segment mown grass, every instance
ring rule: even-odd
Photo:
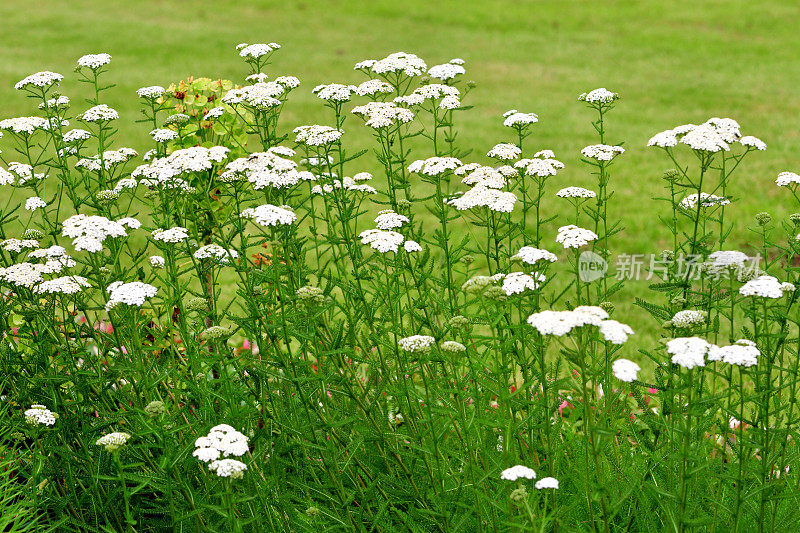
[[[787,197],[772,184],[777,172],[797,169],[800,62],[794,61],[800,41],[794,2],[755,3],[742,1],[671,2],[521,1],[511,2],[406,1],[242,2],[219,0],[211,3],[75,0],[68,2],[6,0],[0,4],[0,98],[3,117],[31,114],[30,104],[12,89],[18,79],[36,70],[49,69],[68,74],[80,54],[104,51],[114,56],[110,78],[117,84],[104,98],[121,113],[119,144],[144,149],[148,146],[147,126],[130,127],[140,115],[135,90],[142,85],[165,84],[191,75],[241,79],[247,71],[232,47],[239,42],[279,41],[284,46],[270,70],[274,74],[296,74],[304,84],[294,92],[281,120],[286,130],[300,124],[331,121],[311,90],[317,83],[361,81],[362,76],[351,68],[356,61],[402,50],[419,54],[431,64],[462,56],[467,62],[468,78],[480,84],[467,100],[475,109],[459,116],[460,146],[473,148],[477,161],[494,143],[511,139],[498,115],[510,108],[539,113],[540,121],[528,147],[553,149],[567,167],[550,186],[592,185],[593,179],[579,159],[579,148],[596,141],[589,111],[576,101],[577,94],[602,85],[623,95],[608,124],[610,142],[624,141],[628,150],[613,168],[614,217],[624,219],[625,231],[616,237],[615,253],[655,253],[665,246],[668,235],[656,221],[660,207],[650,199],[661,192],[660,174],[670,166],[660,153],[644,146],[651,134],[684,122],[701,122],[714,115],[737,118],[746,133],[759,136],[769,144],[768,152],[752,155],[735,178],[732,193],[740,198],[733,210],[737,227],[728,246],[746,249],[753,214],[767,209],[779,221],[787,215]],[[632,282],[616,300],[619,318],[639,331],[637,344],[652,340],[658,327],[632,305],[632,297],[645,293],[647,281]],[[350,120],[344,128],[356,146],[370,147],[371,135],[358,121]],[[74,96],[82,91],[72,76],[64,86],[64,92]],[[566,206],[552,200],[545,205],[556,212]],[[376,166],[369,155],[362,160],[366,171]],[[553,237],[559,221],[551,222]]]

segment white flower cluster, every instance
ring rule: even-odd
[[[444,201],[458,210],[466,210],[478,207],[486,207],[492,211],[509,213],[512,212],[517,200],[517,196],[513,193],[487,187],[484,183],[479,183],[463,194]]]
[[[535,471],[528,467],[521,465],[517,465],[506,469],[501,472],[500,479],[508,481],[516,481],[519,479],[527,479],[529,480],[537,478]]]
[[[33,179],[38,180],[42,180],[46,177],[46,173],[34,173],[32,165],[18,162],[10,162],[8,165],[8,169],[9,173],[17,174],[17,185],[24,185],[29,181]],[[4,177],[0,176],[4,183],[5,184],[12,184],[13,180],[13,176],[11,176],[11,182],[9,182],[9,176]]]
[[[554,153],[550,150],[543,150],[535,154],[533,158],[527,158],[517,161],[514,165],[515,168],[524,170],[525,175],[543,178],[556,175],[558,170],[563,169],[565,165],[561,161],[554,159]]]
[[[317,185],[311,188],[312,193],[321,195],[329,193],[336,189],[343,189],[351,191],[362,192],[372,194],[377,194],[377,189],[363,182],[372,180],[372,175],[367,172],[360,172],[351,177],[346,176],[341,180],[335,179],[330,183],[322,185]]]
[[[425,335],[415,335],[399,339],[398,343],[401,349],[410,353],[426,353],[430,351],[435,342],[434,337]]]
[[[95,70],[110,63],[111,59],[111,55],[104,53],[100,53],[98,54],[88,54],[81,57],[77,60],[78,67],[84,67]]]
[[[240,461],[233,459],[222,459],[211,462],[208,467],[210,471],[215,472],[218,477],[228,477],[232,479],[239,479],[243,477],[244,473],[247,469],[247,465]]]
[[[137,151],[131,148],[124,147],[116,150],[110,150],[103,152],[102,156],[99,155],[80,159],[76,162],[75,167],[97,172],[103,169],[108,170],[115,166],[126,162],[132,158],[138,155]],[[167,132],[172,130],[163,130]]]
[[[472,168],[466,176],[460,182],[469,185],[481,185],[493,189],[501,189],[506,186],[507,180],[501,171],[493,167],[478,165],[473,168],[472,165],[466,165],[456,170],[456,174],[460,174],[466,168]],[[507,166],[504,170],[511,168],[511,173],[515,175],[518,173],[512,168]]]
[[[776,184],[779,186],[786,186],[795,185],[800,183],[800,175],[793,172],[786,171],[779,173],[776,179]]]
[[[278,97],[285,93],[286,87],[277,80],[273,82],[258,82],[252,85],[230,89],[221,99],[222,102],[230,105],[245,104],[257,109],[264,110],[279,106],[283,103]]]
[[[34,239],[23,239],[11,238],[5,240],[0,243],[0,247],[4,250],[19,253],[24,249],[35,249],[39,247],[38,241]]]
[[[625,359],[616,359],[612,365],[612,371],[617,379],[624,382],[632,382],[637,380],[639,371],[641,371],[641,367],[635,362]]]
[[[162,268],[165,266],[166,262],[164,257],[159,255],[154,255],[149,257],[149,262],[153,268]]]
[[[186,191],[194,190],[182,179],[178,177],[182,174],[192,172],[207,172],[226,158],[229,151],[227,147],[217,146],[208,148],[200,146],[195,146],[188,148],[175,150],[169,156],[154,159],[150,163],[139,166],[131,173],[131,177],[139,179],[141,184],[150,187],[158,187],[164,189],[178,189]]]
[[[702,325],[706,322],[708,314],[704,311],[698,310],[683,310],[675,313],[671,320],[672,325],[677,328],[687,328],[698,325]]]
[[[624,148],[620,146],[614,146],[602,144],[593,145],[587,146],[581,150],[581,154],[585,157],[599,161],[609,161],[618,155],[624,153]]]
[[[55,424],[57,415],[48,409],[44,405],[38,404],[34,404],[24,412],[25,421],[30,425],[40,425],[51,426]]]
[[[105,307],[107,311],[121,303],[130,306],[134,306],[141,307],[147,299],[155,296],[157,292],[157,288],[146,283],[136,281],[136,282],[125,283],[121,281],[116,281],[109,285],[106,290],[109,294],[108,302]]]
[[[233,456],[240,457],[249,451],[248,437],[226,424],[221,424],[211,428],[207,436],[198,438],[195,442],[195,450],[192,455],[200,461],[209,464],[209,470],[214,472],[220,477],[229,477],[233,479],[241,478],[247,467],[244,463],[226,457]]]
[[[360,96],[373,96],[377,94],[385,94],[394,92],[392,85],[384,81],[376,79],[372,79],[361,83],[356,88],[354,92]]]
[[[229,264],[234,259],[238,258],[239,255],[237,251],[232,249],[226,249],[216,244],[207,244],[199,248],[194,252],[193,256],[195,259],[202,260],[207,259],[220,264]]]
[[[708,207],[730,205],[730,200],[726,198],[711,194],[701,192],[699,196],[701,207],[707,208]],[[682,199],[679,204],[680,207],[686,210],[692,210],[697,206],[698,200],[698,193],[694,193]]]
[[[613,344],[624,344],[627,340],[628,336],[634,333],[630,327],[617,321],[608,319],[608,313],[598,306],[579,306],[570,311],[542,311],[529,316],[528,323],[543,335],[551,335],[562,336],[567,334],[575,328],[586,326],[593,326],[598,327],[605,340]]]
[[[370,71],[376,74],[402,73],[408,76],[418,76],[423,74],[427,71],[427,66],[424,60],[413,54],[409,54],[404,52],[396,52],[380,60],[375,60],[371,59],[362,61],[355,65],[354,70]]]
[[[34,292],[41,294],[61,294],[68,295],[75,294],[82,291],[85,287],[92,287],[86,278],[75,275],[71,276],[63,276],[44,281],[33,287]]]
[[[64,79],[62,74],[49,71],[41,71],[26,77],[16,83],[14,87],[17,90],[27,89],[29,86],[33,86],[43,88],[48,87]]]
[[[94,443],[98,446],[103,446],[107,452],[115,452],[125,445],[130,438],[130,434],[123,432],[112,432],[101,437]]]
[[[526,274],[522,272],[513,272],[506,275],[503,279],[502,288],[507,295],[520,294],[527,289],[532,290],[537,290],[546,279],[543,274],[539,273]]]
[[[452,86],[440,84],[427,84],[416,89],[409,94],[405,96],[396,97],[393,101],[398,104],[409,106],[420,105],[426,100],[430,100],[435,101],[440,99],[439,108],[444,109],[454,109],[461,106],[458,89]]]
[[[100,104],[90,108],[77,117],[85,122],[94,122],[96,123],[115,120],[119,118],[119,115],[117,111],[105,104]]]
[[[766,150],[766,144],[758,138],[751,136],[741,137],[740,126],[734,119],[714,117],[700,125],[688,124],[658,133],[648,141],[647,146],[653,146],[668,148],[676,146],[679,142],[690,146],[692,149],[711,153],[730,150],[730,144],[738,141],[743,146],[760,150]]]
[[[751,367],[758,364],[758,358],[761,354],[760,350],[756,347],[755,343],[746,339],[740,339],[735,344],[721,347],[714,345],[709,346],[708,357],[708,361],[719,361],[736,366]]]
[[[514,160],[520,157],[522,150],[514,144],[508,143],[498,143],[487,154],[487,156],[504,161]]]
[[[69,107],[70,101],[69,97],[64,95],[60,95],[53,98],[51,98],[39,104],[38,107],[40,109],[63,109]]]
[[[390,230],[401,227],[404,223],[409,223],[409,219],[405,216],[397,213],[392,210],[381,210],[374,220],[378,229],[383,230]]]
[[[156,241],[170,244],[174,244],[182,242],[188,239],[189,237],[187,228],[179,227],[173,227],[168,229],[163,229],[159,228],[151,232],[152,238]]]
[[[348,85],[336,83],[332,83],[330,84],[324,84],[316,86],[312,91],[317,97],[323,100],[328,101],[342,102],[349,101],[353,93],[357,93],[358,89],[355,85]]]
[[[227,164],[226,169],[219,177],[220,181],[227,182],[235,181],[244,176],[253,186],[257,191],[268,187],[283,188],[295,185],[302,180],[315,180],[316,178],[310,171],[297,171],[297,163],[287,158],[293,156],[295,152],[289,148],[278,146],[269,149],[265,152],[254,153],[247,157],[239,158]]]
[[[680,337],[668,341],[666,345],[668,353],[672,355],[672,363],[687,369],[691,369],[697,366],[705,366],[705,357],[712,345],[703,339],[698,337]]]
[[[262,226],[267,226],[288,225],[294,223],[297,217],[295,213],[287,206],[276,206],[269,204],[265,204],[252,208],[247,208],[242,211],[240,217],[251,219],[258,224]]]
[[[30,211],[35,211],[36,209],[43,208],[47,206],[46,202],[40,198],[35,196],[27,199],[26,200],[24,205],[24,209]]]
[[[329,126],[317,125],[298,126],[292,131],[296,134],[295,142],[311,146],[321,146],[330,144],[340,139],[343,132]]]
[[[604,88],[598,88],[587,93],[583,93],[577,98],[581,101],[584,101],[591,104],[607,104],[611,103],[619,98],[619,93],[614,93]]]
[[[462,162],[458,159],[454,157],[432,157],[422,160],[417,160],[411,163],[408,167],[409,172],[429,176],[436,176],[445,173],[449,171],[453,171],[462,166]]]
[[[777,299],[782,297],[785,292],[790,292],[795,290],[795,286],[789,282],[782,283],[775,277],[767,275],[762,275],[746,283],[739,289],[739,293],[743,296],[751,296],[764,298]]]
[[[157,128],[150,131],[151,136],[156,143],[162,143],[170,141],[175,139],[178,137],[178,133],[174,130],[162,128]]]
[[[744,267],[749,258],[746,253],[730,250],[722,250],[711,253],[708,257],[708,260],[704,263],[703,268],[708,272],[712,274],[719,274],[727,271],[731,269],[739,269]]]
[[[588,189],[581,187],[573,186],[560,189],[555,195],[562,198],[592,198],[596,197],[596,193]]]
[[[239,56],[248,59],[256,59],[269,54],[281,48],[280,45],[276,43],[272,42],[267,44],[262,43],[252,44],[241,43],[237,46],[237,50],[239,50]]]
[[[413,121],[414,115],[411,110],[397,106],[394,102],[370,102],[364,105],[354,107],[351,112],[366,120],[365,124],[374,129],[378,129],[390,127],[398,123],[407,123]]]
[[[511,109],[503,114],[504,119],[503,126],[510,127],[520,128],[528,126],[538,122],[538,116],[533,113],[526,113],[520,112],[515,109]]]
[[[148,86],[140,88],[136,91],[138,97],[144,99],[155,100],[159,98],[165,94],[165,89],[161,86]]]
[[[78,214],[70,217],[62,222],[62,236],[68,237],[73,239],[72,243],[77,251],[85,250],[93,253],[101,251],[103,247],[102,244],[107,237],[123,237],[128,235],[123,224],[108,219],[98,215],[89,216],[84,214]]]
[[[568,225],[560,227],[556,238],[556,242],[562,244],[565,249],[570,248],[578,248],[586,245],[593,241],[598,239],[598,235],[592,231],[587,229],[581,228],[575,225]]]
[[[431,77],[442,81],[446,81],[454,78],[459,75],[465,74],[466,70],[463,66],[464,61],[460,59],[456,58],[447,63],[436,65],[429,68],[427,74]]]
[[[513,256],[513,258],[518,259],[528,264],[534,265],[540,261],[545,261],[554,262],[558,259],[556,255],[546,250],[528,246],[522,246],[518,253]]]
[[[394,252],[398,252],[401,244],[402,244],[406,252],[416,252],[421,251],[421,246],[416,241],[410,240],[406,240],[402,234],[394,231],[379,229],[371,229],[361,232],[359,236],[361,240],[362,244],[368,245],[375,250],[381,253]]]
[[[12,132],[16,134],[32,135],[36,130],[45,130],[49,129],[49,122],[41,117],[32,116],[28,117],[18,117],[0,120],[0,129]]]

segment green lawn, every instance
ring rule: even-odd
[[[331,120],[310,90],[319,83],[362,81],[364,76],[352,70],[354,62],[400,50],[416,53],[433,65],[457,56],[466,59],[467,77],[479,83],[467,101],[476,108],[460,115],[461,146],[474,148],[478,160],[494,143],[510,139],[498,115],[511,108],[539,113],[540,121],[530,143],[537,148],[552,148],[567,167],[550,186],[592,185],[587,168],[579,162],[579,149],[597,140],[589,122],[593,115],[575,99],[578,94],[602,85],[623,95],[608,124],[610,142],[624,141],[628,150],[614,165],[613,185],[617,192],[614,215],[625,220],[626,231],[617,238],[617,253],[648,253],[660,250],[667,235],[656,223],[657,206],[649,199],[660,191],[660,173],[670,166],[660,152],[643,146],[652,134],[677,124],[701,122],[712,116],[737,118],[745,133],[761,137],[769,146],[767,152],[752,155],[738,174],[732,190],[742,199],[732,211],[741,215],[731,245],[745,247],[753,214],[766,209],[781,218],[790,211],[789,194],[774,187],[774,177],[781,170],[797,170],[800,62],[796,60],[800,42],[796,2],[705,1],[701,2],[516,1],[492,2],[421,1],[193,2],[155,1],[40,0],[35,3],[7,0],[0,3],[0,98],[3,117],[32,114],[28,102],[13,90],[13,83],[30,73],[47,68],[69,75],[63,92],[74,97],[82,89],[69,74],[77,58],[85,53],[108,52],[114,57],[110,77],[117,85],[105,98],[122,115],[119,144],[146,148],[148,127],[132,124],[140,116],[135,90],[142,85],[166,84],[190,75],[230,78],[240,82],[247,69],[234,50],[236,43],[277,41],[283,45],[270,72],[297,75],[304,84],[293,94],[282,119],[285,128]],[[643,330],[642,317],[623,294],[618,300],[618,318]],[[353,119],[344,128],[355,144],[369,146],[370,133]],[[628,295],[642,293],[644,281],[626,290]],[[365,171],[375,163],[364,158]],[[551,209],[566,207],[551,200]]]

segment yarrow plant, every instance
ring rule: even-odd
[[[138,127],[107,104],[115,58],[100,52],[79,57],[74,77],[45,70],[22,78],[14,88],[32,101],[30,116],[1,119],[0,183],[9,198],[0,212],[0,277],[3,448],[14,463],[5,473],[19,495],[51,529],[73,531],[288,531],[301,530],[581,531],[796,530],[799,355],[797,297],[800,214],[778,224],[767,212],[755,216],[750,246],[738,250],[732,239],[738,188],[733,176],[749,157],[761,157],[768,145],[726,117],[657,132],[645,147],[625,145],[612,135],[613,114],[621,95],[600,87],[577,97],[594,138],[571,149],[580,183],[562,180],[565,163],[535,139],[547,121],[532,111],[512,109],[494,119],[503,133],[488,146],[461,147],[459,132],[475,83],[465,81],[468,62],[458,58],[432,63],[408,51],[359,62],[340,79],[312,87],[279,70],[279,43],[242,43],[230,53],[244,62],[241,79],[158,80],[130,94],[144,109]],[[626,222],[615,218],[614,173],[634,153],[667,158],[658,215],[664,229],[662,258],[691,257],[691,262],[664,261],[632,304],[607,266]],[[321,108],[313,120],[284,113],[298,90]],[[800,204],[800,175],[790,169],[778,174],[774,184]],[[148,146],[143,154],[116,143],[116,131],[131,127]],[[92,89],[85,105],[66,96],[76,78]],[[371,140],[370,151],[353,148],[358,130]],[[755,271],[747,266],[754,255],[766,259]]]

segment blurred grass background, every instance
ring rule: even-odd
[[[666,246],[668,235],[655,218],[665,208],[650,200],[661,192],[660,174],[671,166],[659,151],[643,146],[652,134],[685,122],[698,123],[715,116],[738,119],[745,134],[757,135],[768,144],[768,151],[751,155],[736,175],[732,191],[740,199],[730,211],[738,223],[728,247],[746,249],[753,214],[767,209],[779,221],[793,210],[789,194],[773,186],[778,171],[798,169],[800,35],[796,28],[800,7],[796,1],[747,2],[742,0],[613,2],[609,1],[382,1],[330,0],[294,2],[216,0],[212,2],[61,0],[0,1],[0,117],[34,114],[29,102],[13,90],[13,83],[33,72],[47,68],[67,75],[62,91],[73,98],[73,112],[84,109],[78,97],[84,89],[70,73],[78,57],[86,53],[109,52],[113,57],[109,79],[118,85],[104,97],[121,115],[118,146],[149,147],[148,127],[133,122],[140,117],[135,90],[143,85],[165,85],[191,75],[228,78],[241,83],[248,70],[233,48],[238,42],[279,42],[283,46],[269,70],[271,75],[290,74],[300,77],[302,86],[292,94],[281,121],[285,131],[299,124],[330,123],[330,116],[310,90],[319,83],[364,81],[363,75],[352,70],[355,62],[401,50],[418,54],[432,66],[458,56],[466,60],[467,78],[479,83],[466,102],[475,108],[459,115],[460,146],[474,148],[473,159],[485,161],[483,155],[495,143],[511,139],[499,115],[511,108],[538,113],[540,119],[528,148],[551,148],[568,167],[550,183],[553,192],[564,185],[593,186],[593,178],[579,161],[580,148],[598,141],[589,122],[595,117],[575,97],[601,85],[623,95],[607,124],[609,142],[624,142],[627,150],[613,168],[612,186],[617,192],[611,215],[625,220],[625,231],[616,237],[616,253],[654,253]],[[658,330],[633,306],[631,296],[645,293],[647,281],[637,281],[616,298],[618,320],[633,324],[641,343]],[[370,147],[371,133],[354,119],[345,123],[346,136],[357,146]],[[549,209],[567,211],[565,203],[547,202]],[[364,170],[371,170],[375,161],[364,158]]]

